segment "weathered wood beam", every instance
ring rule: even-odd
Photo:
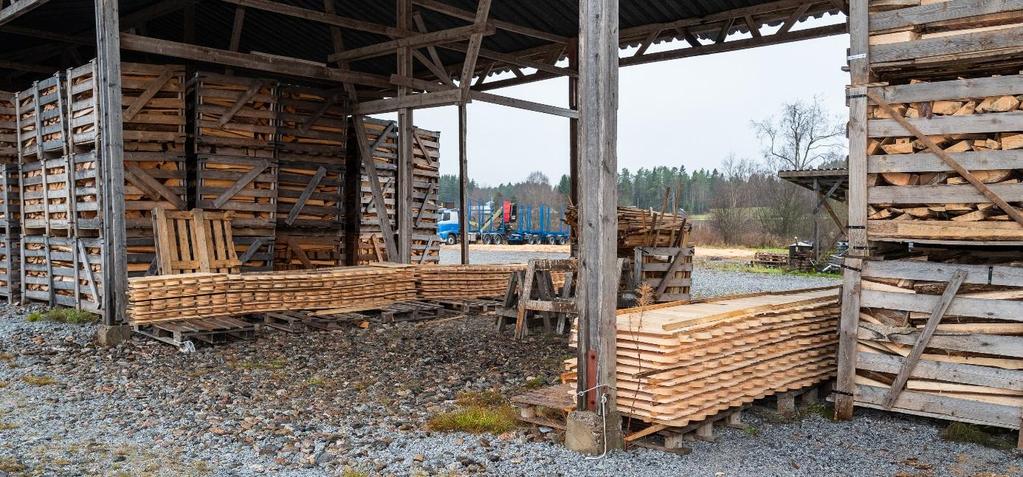
[[[231,51],[238,51],[240,46],[241,37],[244,25],[245,15],[246,11],[244,6],[238,6],[235,11],[230,40],[228,49]]]
[[[784,33],[730,41],[701,46],[697,48],[686,48],[650,53],[640,56],[635,56],[621,59],[620,66],[630,66],[649,63],[738,50],[763,46],[780,44],[841,34],[846,33],[846,23],[812,28]]]
[[[359,144],[359,153],[363,170],[368,176],[371,189],[372,199],[388,256],[388,261],[394,261],[398,254],[395,238],[387,212],[385,199],[373,156],[373,149],[369,143],[365,127],[364,119],[361,115],[357,114],[352,117],[357,140]],[[390,127],[382,131],[381,140],[389,133]]]
[[[121,32],[121,49],[142,52],[203,62],[208,62],[290,76],[330,81],[345,82],[383,88],[393,87],[387,77],[366,73],[355,72],[332,68],[308,60],[278,56],[249,54],[147,37]]]
[[[800,18],[804,16],[812,4],[812,2],[808,2],[801,5],[787,18],[785,22],[776,34],[779,33],[786,33],[790,31],[800,19]]]
[[[556,43],[565,43],[570,39],[562,36],[536,29],[519,25],[509,22],[491,18],[488,20],[488,24],[502,30],[548,41]],[[454,7],[436,0],[413,0],[413,4],[452,17],[474,22],[476,16],[475,12],[473,12]]]
[[[461,101],[458,105],[458,118],[459,169],[459,225],[460,258],[462,264],[469,264],[468,232],[470,217],[467,205],[468,173],[467,148],[467,104]]]
[[[401,31],[396,28],[371,22],[344,17],[337,15],[267,0],[222,0],[225,2],[251,8],[335,26],[343,28],[391,37],[403,36]]]
[[[411,263],[412,248],[413,212],[413,196],[414,128],[413,109],[407,107],[398,110],[398,148],[396,212],[396,218],[398,226],[399,263]],[[411,0],[397,0],[397,28],[404,34],[410,34],[414,29]],[[397,72],[399,76],[414,77],[412,50],[410,46],[404,45],[397,49]],[[409,95],[409,88],[399,86],[398,91],[399,100]]]
[[[41,65],[12,61],[0,60],[0,69],[7,69],[27,72],[48,74],[54,72],[57,68]]]
[[[519,99],[478,91],[470,91],[470,98],[474,100],[526,110],[574,119],[579,117],[578,111],[530,101]]]
[[[328,57],[329,62],[351,61],[390,54],[400,48],[416,48],[448,42],[462,40],[481,29],[475,25],[469,25],[433,32],[409,36],[379,43],[360,48],[351,49],[338,54],[333,54]],[[483,35],[491,35],[496,31],[490,27],[483,29]]]
[[[491,0],[479,0],[475,19],[473,24],[476,28],[474,32],[470,37],[462,70],[459,85],[462,91],[462,102],[468,101],[471,85],[471,81],[475,72],[476,65],[482,44],[483,36],[483,30],[486,26],[486,22],[489,15]]]
[[[457,89],[457,87],[439,83],[435,81],[425,80],[393,74],[389,77],[391,83],[400,87],[404,87],[428,92],[449,91],[447,90]]]
[[[511,54],[502,53],[484,48],[479,48],[479,56],[486,58],[503,62],[509,65],[531,68],[561,76],[576,76],[577,72],[571,69],[556,66],[546,63],[529,59]],[[440,46],[443,48],[464,53],[468,52],[468,45],[462,44],[451,44]]]
[[[413,50],[413,55],[436,76],[442,81],[450,86],[455,86],[450,76],[445,70],[443,61],[440,58],[435,46],[431,45],[426,47],[430,58],[425,58],[419,51]],[[417,31],[420,33],[428,33],[425,23],[420,12],[413,12],[413,21]]]
[[[9,25],[0,27],[0,32],[13,34],[40,39],[80,45],[94,46],[94,41],[91,37],[85,36],[70,35],[66,34]]]
[[[617,259],[617,135],[619,28],[618,0],[579,0],[579,117],[578,140],[582,161],[580,169],[580,189],[587,192],[579,201],[579,285],[577,302],[579,306],[579,344],[578,348],[580,407],[597,412],[604,420],[604,444],[607,449],[621,449],[623,445],[616,395],[616,308],[620,266]]]
[[[344,51],[344,44],[342,32],[338,26],[331,26],[330,29],[332,50],[335,54]],[[354,103],[358,101],[358,92],[356,86],[349,82],[342,82],[343,88],[351,101]],[[335,0],[324,0],[324,12],[332,15],[336,13],[336,7]],[[341,62],[338,67],[343,71],[349,71],[349,65],[345,62]],[[349,237],[345,239],[350,239],[354,240],[354,237]]]
[[[406,108],[422,109],[457,104],[461,98],[461,92],[457,89],[448,89],[450,90],[409,95],[402,97],[398,97],[360,102],[354,109],[355,113],[361,115],[371,115],[397,111]]]
[[[760,30],[761,24],[756,22],[751,15],[745,15],[743,18],[751,35],[755,38],[758,38],[762,36]]]
[[[48,2],[48,0],[13,0],[10,5],[0,10],[0,26],[4,25],[26,14]]]

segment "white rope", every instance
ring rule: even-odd
[[[601,460],[606,456],[608,451],[607,442],[607,428],[606,413],[607,393],[601,395],[601,405],[602,427],[601,431],[603,435],[603,453],[598,456],[589,456],[585,457],[585,460]],[[596,387],[602,386],[601,384]]]

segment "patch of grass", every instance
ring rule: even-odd
[[[15,355],[11,353],[3,352],[4,353],[0,353],[0,361],[6,361],[4,362],[14,361],[15,359]]]
[[[801,418],[812,415],[817,415],[827,420],[834,420],[834,409],[830,402],[816,402],[807,405],[798,411]]]
[[[252,360],[244,360],[235,362],[231,366],[236,369],[248,370],[267,369],[275,370],[284,368],[288,362],[283,358],[275,358],[268,361],[251,359]]]
[[[542,387],[546,385],[547,383],[545,379],[541,377],[535,377],[528,379],[522,387],[524,389],[537,389]]]
[[[941,435],[943,439],[955,442],[972,443],[991,448],[1003,450],[1008,450],[1016,447],[1016,443],[1008,435],[1000,435],[990,431],[984,427],[967,423],[953,422],[943,430]]]
[[[29,314],[26,318],[27,321],[32,322],[47,321],[80,325],[91,324],[98,321],[98,316],[86,311],[69,308],[54,308],[45,312],[35,311]]]
[[[761,432],[759,428],[756,427],[751,425],[747,425],[743,430],[744,433],[751,437],[755,437],[759,436]]]
[[[754,265],[737,263],[722,263],[710,267],[718,270],[727,271],[764,274],[775,275],[784,275],[808,277],[829,278],[838,278],[839,275],[830,273],[806,272]]]
[[[11,458],[0,458],[0,472],[11,473],[21,472],[27,469],[25,466],[16,460]]]
[[[455,411],[438,414],[429,420],[428,426],[431,430],[445,432],[467,432],[477,434],[483,433],[500,434],[513,430],[517,427],[517,418],[515,409],[511,405],[505,404],[504,405],[487,407],[475,405],[461,408]]]
[[[354,469],[346,466],[341,473],[341,477],[369,477],[369,474],[363,471]]]
[[[33,375],[25,375],[21,377],[22,381],[28,384],[35,386],[46,386],[55,384],[57,381],[52,377],[43,375],[39,376]]]
[[[0,431],[3,431],[16,429],[19,427],[15,424],[6,422],[0,422]]]
[[[4,381],[0,381],[0,389],[2,389],[8,386],[8,382]]]
[[[496,407],[504,405],[508,402],[503,395],[495,391],[487,390],[488,391],[470,392],[463,392],[458,395],[456,399],[456,403],[464,407]]]
[[[306,384],[308,386],[323,386],[328,382],[322,377],[318,376],[314,376],[307,379]]]
[[[211,472],[211,468],[207,462],[203,461],[195,461],[193,464],[193,468],[198,472],[204,474]]]

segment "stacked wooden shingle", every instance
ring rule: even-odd
[[[813,385],[834,376],[836,336],[839,311],[837,287],[768,294],[761,294],[672,306],[663,305],[620,311],[617,318],[617,394],[619,412],[647,422],[675,427],[682,427],[773,394]],[[575,381],[575,361],[569,360],[565,379]]]
[[[364,309],[379,308],[395,302],[415,299],[416,293],[414,272],[411,268],[399,266],[368,266],[331,268],[303,271],[289,271],[234,274],[200,273],[133,278],[129,280],[129,320],[135,324],[180,320],[204,317],[238,315],[262,312],[334,309]]]
[[[512,273],[524,271],[526,267],[522,264],[511,264],[507,265],[426,265],[415,268],[416,280],[420,299],[494,298],[503,296],[507,290],[509,277]]]

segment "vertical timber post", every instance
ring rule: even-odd
[[[413,137],[414,132],[412,108],[402,108],[398,113],[399,138],[397,195],[396,208],[398,251],[399,256],[396,261],[393,257],[389,260],[401,263],[411,263],[412,234],[413,194]],[[412,31],[411,0],[397,0],[397,28],[403,32]],[[397,67],[398,75],[402,77],[412,77],[412,58],[411,50],[405,46],[398,50],[397,58],[398,62]],[[409,92],[407,87],[398,87],[398,97],[404,96]]]
[[[107,326],[116,325],[124,319],[126,311],[127,277],[124,200],[123,140],[120,49],[119,35],[119,13],[117,0],[95,0],[97,55],[97,104],[100,141],[99,161],[102,184],[101,201],[105,252],[102,271],[103,281],[102,305],[103,323]]]
[[[588,362],[585,370],[579,369],[578,392],[593,390],[598,401],[586,403],[601,417],[605,449],[621,449],[623,445],[621,425],[616,402],[616,313],[618,283],[617,238],[617,134],[619,19],[618,0],[579,0],[579,77],[578,84],[579,118],[578,124],[579,188],[587,193],[578,198],[579,246],[578,256],[580,275],[578,299],[580,327],[579,363]]]
[[[569,173],[570,187],[570,193],[569,198],[572,205],[578,205],[578,179],[579,169],[578,126],[578,118],[569,118],[569,139],[570,169]],[[578,76],[568,76],[568,103],[569,109],[578,111]],[[578,38],[570,42],[567,52],[569,69],[577,71],[579,62],[578,53]],[[577,253],[578,245],[577,237],[570,237],[570,256],[575,257]]]
[[[813,190],[816,203],[813,215],[813,228],[812,232],[813,238],[813,245],[812,249],[814,262],[814,267],[819,262],[822,252],[820,249],[820,228],[819,217],[822,206],[823,199],[820,193],[820,187],[819,180],[816,176],[813,180]]]
[[[465,102],[458,103],[459,145],[459,237],[461,261],[462,264],[469,264],[468,240],[469,212],[467,209],[467,190],[468,182],[467,159],[467,106]]]
[[[849,185],[847,196],[849,253],[844,263],[837,377],[835,389],[835,419],[850,419],[853,415],[857,353],[857,336],[860,304],[861,270],[863,259],[869,250],[866,231],[867,197],[866,182],[867,110],[866,85],[869,81],[868,30],[868,0],[850,0],[849,27],[851,45],[848,58],[851,76],[851,85],[847,91],[850,116],[848,131],[849,139],[848,173]]]

